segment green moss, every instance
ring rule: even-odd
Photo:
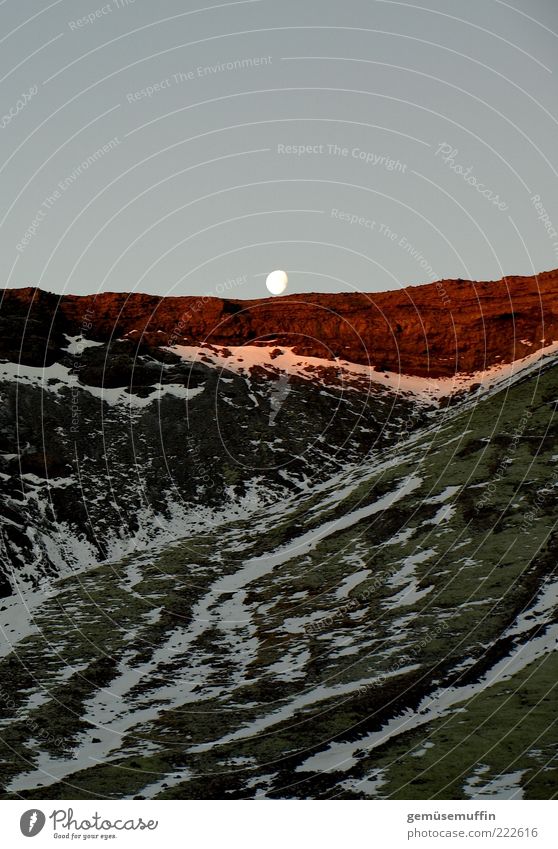
[[[438,426],[376,459],[384,465],[361,470],[362,479],[337,499],[325,488],[305,496],[271,519],[264,514],[181,541],[148,559],[131,557],[59,583],[59,594],[37,609],[38,633],[18,643],[17,655],[0,661],[0,671],[15,702],[2,703],[5,782],[36,764],[38,751],[68,756],[83,730],[87,699],[116,679],[120,666],[147,664],[173,632],[200,627],[186,649],[144,676],[131,692],[138,711],[189,670],[203,680],[190,701],[171,707],[168,695],[159,702],[157,718],[130,728],[104,764],[73,772],[67,780],[48,787],[49,798],[134,797],[148,784],[171,775],[160,798],[249,798],[271,780],[270,796],[358,798],[358,788],[341,790],[341,782],[382,773],[380,795],[389,798],[465,798],[465,783],[520,771],[525,798],[551,798],[556,792],[554,689],[558,669],[556,654],[547,654],[507,680],[499,680],[440,715],[367,751],[366,736],[383,728],[396,716],[411,715],[428,695],[440,689],[476,683],[515,647],[504,634],[555,572],[557,541],[553,533],[558,498],[553,494],[558,428],[547,401],[558,397],[558,370],[554,369],[465,410],[450,409]],[[292,545],[292,556],[244,588],[237,598],[251,612],[250,631],[240,631],[217,616],[207,628],[194,621],[195,606],[217,580],[236,573],[247,560]],[[310,753],[320,751],[334,740],[362,742],[362,750],[349,770],[315,775],[296,771]],[[398,489],[413,474],[421,484],[391,506],[346,528],[334,522]],[[370,574],[344,594],[339,591],[348,577],[367,568]],[[25,703],[38,684],[46,690],[45,701],[31,709]],[[122,578],[127,567],[137,565],[139,581],[131,586]],[[429,554],[405,577],[404,571],[417,551]],[[296,538],[309,534],[310,548],[296,551]],[[60,673],[71,664],[79,668],[62,682]],[[237,468],[229,468],[227,483],[237,484]],[[450,485],[459,489],[442,503],[441,496]],[[44,799],[45,788],[21,795]],[[413,582],[414,594],[394,602]],[[447,519],[438,515],[443,503],[450,507]],[[233,766],[239,756],[249,762]]]

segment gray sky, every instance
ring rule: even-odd
[[[374,0],[256,0],[222,3],[193,0],[110,0],[4,0],[0,5],[0,79],[2,102],[0,161],[2,286],[37,285],[54,292],[141,291],[162,294],[225,294],[239,298],[266,296],[265,274],[283,267],[290,275],[290,291],[377,291],[449,277],[492,279],[558,267],[558,82],[558,4],[552,0],[470,0],[422,0],[421,4]]]

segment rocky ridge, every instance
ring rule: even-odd
[[[161,297],[138,293],[102,293],[83,297],[67,295],[61,297],[32,288],[4,290],[0,312],[0,357],[37,366],[54,362],[67,334],[105,342],[127,338],[139,352],[167,345],[204,343],[227,347],[275,343],[293,348],[298,354],[332,360],[338,358],[392,372],[433,377],[451,376],[456,373],[479,371],[498,363],[510,363],[558,338],[558,271],[554,270],[531,277],[508,276],[497,282],[449,280],[382,293],[303,294],[247,301],[209,297]]]

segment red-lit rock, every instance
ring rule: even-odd
[[[0,356],[35,366],[55,361],[57,348],[65,345],[64,334],[105,341],[126,337],[138,346],[152,348],[165,345],[209,343],[228,347],[259,343],[293,347],[300,354],[373,365],[378,369],[434,377],[481,370],[497,363],[507,363],[523,357],[558,338],[558,270],[531,277],[509,277],[497,282],[475,282],[451,280],[384,293],[303,294],[247,301],[194,297],[161,297],[142,294],[104,293],[88,296],[58,296],[30,288],[4,291],[0,312]]]

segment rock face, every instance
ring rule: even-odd
[[[531,277],[508,277],[498,282],[475,282],[451,280],[385,293],[304,294],[248,301],[203,297],[159,297],[142,294],[104,293],[85,297],[52,295],[33,288],[4,291],[0,314],[0,356],[29,365],[42,366],[56,361],[57,349],[64,343],[64,334],[105,342],[125,337],[133,342],[139,352],[164,345],[208,343],[227,346],[274,343],[294,348],[298,354],[329,359],[339,359],[405,374],[438,377],[481,370],[495,364],[508,363],[535,351],[558,338],[558,270]]]

